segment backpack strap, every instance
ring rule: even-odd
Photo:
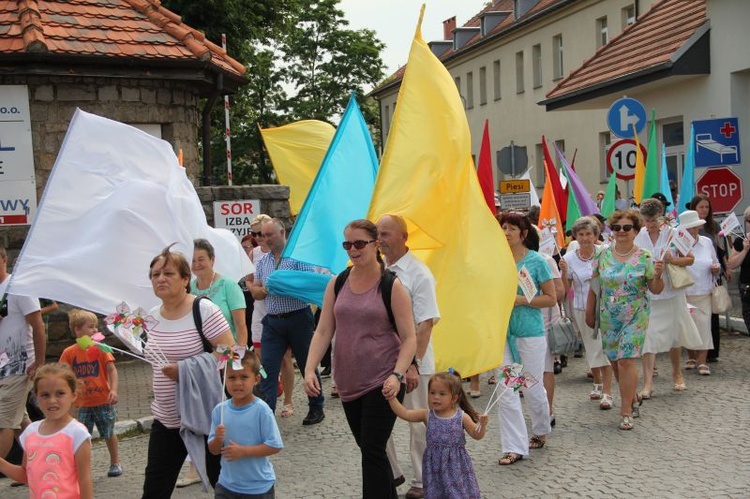
[[[196,328],[200,336],[204,351],[209,353],[213,351],[213,346],[205,336],[203,332],[203,327],[201,314],[200,309],[200,301],[204,299],[211,301],[207,296],[201,296],[194,299],[192,308],[193,318]]]
[[[352,267],[348,267],[339,274],[336,278],[334,285],[334,289],[335,297],[337,297],[341,289],[348,278]]]

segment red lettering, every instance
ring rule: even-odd
[[[246,213],[253,214],[253,210],[252,203],[244,203],[244,213]]]
[[[222,203],[220,206],[220,211],[221,215],[225,215],[229,214],[229,208],[228,210],[229,205],[226,203]]]

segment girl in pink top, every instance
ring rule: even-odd
[[[0,471],[10,478],[19,482],[28,483],[32,497],[46,497],[51,491],[57,499],[93,499],[93,486],[90,473],[91,438],[85,427],[71,416],[71,408],[76,398],[76,377],[67,364],[47,364],[37,371],[34,381],[34,390],[45,419],[32,423],[24,430],[19,439],[24,451],[23,460],[21,466],[13,465],[0,458]]]

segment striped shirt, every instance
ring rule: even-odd
[[[150,313],[158,322],[148,333],[149,340],[146,349],[146,356],[151,360],[154,356],[149,352],[154,351],[158,354],[163,353],[171,364],[204,352],[202,342],[194,321],[192,311],[177,320],[169,320],[162,317],[160,311],[161,306],[155,306]],[[177,384],[162,373],[161,368],[153,365],[153,385],[154,399],[151,405],[152,412],[155,418],[168,428],[180,428],[180,418],[176,401],[177,389]],[[229,330],[229,326],[218,307],[208,300],[201,300],[200,305],[200,311],[203,322],[203,333],[209,341],[215,340],[223,333]]]
[[[294,270],[308,272],[315,272],[314,266],[286,257],[281,258],[277,268],[273,252],[268,251],[256,264],[255,279],[266,285],[266,281],[269,275],[276,270]],[[265,299],[266,313],[273,315],[287,313],[302,309],[308,307],[308,303],[298,299],[279,295],[269,294]]]

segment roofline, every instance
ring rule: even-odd
[[[486,35],[476,42],[471,44],[463,50],[460,49],[440,60],[447,69],[447,63],[452,60],[470,53],[474,50],[481,48],[485,45],[516,31],[535,21],[539,18],[552,13],[579,0],[563,0],[519,21],[516,21],[508,27],[497,32]],[[377,98],[377,94],[400,84],[403,79],[403,75],[402,77],[389,83],[385,86],[374,89],[370,94]],[[473,16],[472,19],[477,16]]]
[[[697,43],[710,33],[710,23],[707,19],[670,57],[668,61],[631,73],[627,74],[564,94],[537,102],[546,107],[546,111],[556,110],[595,98],[625,90],[671,76],[690,74],[710,74],[710,61],[707,72],[681,72],[679,67],[683,57],[689,54],[691,49],[700,48]]]

